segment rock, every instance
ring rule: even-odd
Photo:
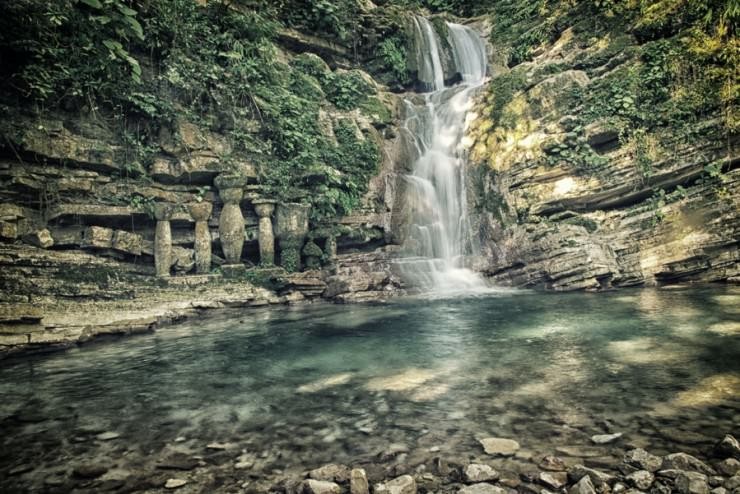
[[[187,484],[187,480],[181,479],[169,478],[166,482],[164,486],[167,489],[176,489],[181,487]]]
[[[710,494],[728,494],[728,490],[723,487],[719,487],[712,489],[710,492]]]
[[[91,226],[86,228],[83,235],[82,246],[84,248],[112,248],[113,233],[113,229],[96,226]]]
[[[564,486],[567,482],[568,478],[568,474],[565,472],[541,472],[538,477],[538,481],[542,484],[553,489],[558,490]]]
[[[725,480],[722,476],[712,476],[708,478],[708,483],[710,487],[716,487],[721,486],[724,484]]]
[[[374,494],[416,494],[417,490],[416,483],[413,477],[409,475],[404,475],[382,484],[376,484],[373,490]]]
[[[160,469],[181,470],[187,471],[195,468],[199,465],[199,461],[189,455],[183,453],[177,452],[159,461],[156,467]]]
[[[303,487],[302,492],[305,494],[340,494],[341,490],[340,486],[333,482],[311,479],[307,479],[302,484]]]
[[[723,475],[732,476],[736,474],[740,469],[740,461],[733,458],[728,458],[716,464],[718,469]]]
[[[464,477],[467,482],[472,483],[489,481],[499,479],[499,473],[488,465],[480,464],[468,464],[464,470]]]
[[[580,481],[584,477],[589,477],[593,485],[600,488],[610,483],[615,479],[612,475],[589,468],[582,465],[576,465],[569,470],[568,474],[572,481],[576,482]]]
[[[562,459],[558,457],[550,455],[546,455],[538,464],[539,468],[550,471],[564,471],[567,469],[566,465]]]
[[[120,437],[120,434],[116,432],[109,431],[105,432],[104,432],[97,435],[96,438],[97,439],[101,441],[106,441],[116,439]]]
[[[740,444],[734,436],[727,434],[722,440],[715,445],[714,451],[717,456],[725,458],[732,457],[736,459],[740,459]]]
[[[364,469],[360,468],[353,468],[350,473],[350,494],[369,494],[369,486],[366,473]]]
[[[25,235],[21,238],[25,243],[41,248],[49,248],[54,245],[54,241],[49,230],[44,228]]]
[[[654,478],[653,474],[645,470],[640,470],[629,474],[626,478],[627,482],[634,487],[641,490],[647,490],[653,484]]]
[[[627,491],[627,486],[620,482],[616,482],[612,488],[612,494],[621,494]]]
[[[734,475],[734,476],[730,478],[724,483],[723,487],[731,491],[733,491],[738,488],[740,487],[740,475]]]
[[[485,452],[490,455],[508,456],[512,456],[520,447],[519,443],[511,439],[499,438],[484,438],[479,441],[483,447]]]
[[[680,472],[675,479],[675,489],[681,494],[709,494],[709,488],[706,475],[696,472]]]
[[[466,486],[457,491],[457,494],[506,494],[506,490],[500,487],[487,483],[478,483]]]
[[[556,448],[557,452],[565,456],[572,457],[588,458],[589,457],[599,457],[603,455],[604,451],[600,448],[592,447],[570,446],[561,446]]]
[[[227,443],[213,442],[206,445],[206,449],[213,450],[221,451],[231,449],[235,449],[236,445],[232,443]]]
[[[112,243],[112,247],[117,250],[123,252],[135,255],[141,255],[143,243],[143,239],[141,235],[136,234],[122,230],[118,230],[114,232]]]
[[[82,464],[84,465],[79,465],[74,468],[72,473],[74,477],[85,479],[91,479],[99,477],[106,473],[108,471],[108,467],[102,465],[88,464]]]
[[[716,473],[712,468],[700,460],[692,456],[685,453],[674,453],[664,457],[662,465],[662,469],[673,469],[678,470],[700,472],[708,475],[712,475]]]
[[[0,221],[0,238],[8,239],[13,240],[17,238],[18,234],[18,229],[16,224],[4,221]]]
[[[344,465],[332,464],[328,464],[310,471],[308,475],[311,479],[341,483],[346,482],[350,479],[350,469]]]
[[[622,437],[623,433],[619,432],[619,433],[599,435],[595,435],[591,437],[591,441],[597,444],[607,444],[613,442]]]
[[[629,451],[623,456],[623,462],[629,465],[637,467],[643,470],[646,470],[650,472],[654,472],[661,468],[663,461],[661,458],[651,454],[641,448],[637,448]]]
[[[568,494],[596,494],[596,492],[593,484],[588,476],[585,476],[568,490]]]

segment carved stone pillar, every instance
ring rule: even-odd
[[[201,274],[206,274],[210,272],[211,262],[211,244],[212,240],[208,225],[208,220],[212,212],[212,204],[209,202],[201,202],[199,203],[193,203],[189,204],[189,212],[195,223],[194,257],[195,259],[196,273]]]
[[[240,207],[240,202],[243,197],[243,187],[246,183],[245,177],[236,176],[227,176],[221,175],[215,179],[215,184],[224,203],[219,222],[219,235],[222,248],[227,264],[240,264],[242,251],[245,240],[245,222]]]
[[[274,264],[274,246],[275,242],[274,237],[271,216],[275,208],[275,201],[266,199],[258,199],[252,202],[259,217],[259,232],[258,239],[260,251],[260,263],[264,266],[269,266]]]
[[[277,205],[276,214],[276,224],[277,234],[280,251],[280,265],[289,271],[300,271],[301,267],[301,249],[308,231],[308,214],[310,209],[309,205],[294,203],[282,203]]]
[[[169,277],[172,263],[172,238],[171,234],[170,221],[175,210],[174,205],[166,203],[156,203],[154,207],[154,214],[157,221],[155,233],[154,249],[155,265],[155,269],[157,277]]]
[[[335,234],[330,234],[326,239],[325,247],[324,251],[327,257],[331,261],[335,261],[337,254],[337,243]]]

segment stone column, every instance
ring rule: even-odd
[[[326,253],[327,257],[330,261],[335,261],[337,254],[337,242],[336,237],[332,232],[326,239],[325,247],[324,252]]]
[[[301,258],[300,251],[308,231],[308,214],[310,209],[309,205],[294,203],[282,203],[277,206],[276,213],[276,224],[277,234],[280,251],[280,265],[289,271],[300,271],[301,267]]]
[[[241,263],[241,256],[245,238],[245,222],[240,207],[240,202],[243,197],[243,187],[246,183],[245,177],[230,175],[221,175],[215,179],[215,184],[224,203],[219,222],[219,231],[220,241],[227,264],[233,265]]]
[[[154,214],[157,221],[155,233],[154,249],[155,265],[155,269],[157,277],[169,277],[172,263],[172,238],[171,234],[170,221],[175,210],[174,205],[166,203],[156,203],[154,207]]]
[[[259,232],[258,239],[260,251],[260,263],[264,266],[269,266],[274,264],[274,237],[271,216],[275,208],[275,201],[266,199],[258,199],[253,201],[255,211],[259,217]]]
[[[201,274],[206,274],[210,272],[211,262],[211,243],[212,241],[208,225],[208,220],[212,212],[212,204],[209,202],[201,202],[199,203],[193,203],[189,204],[189,212],[195,223],[194,258],[195,256],[196,273]]]

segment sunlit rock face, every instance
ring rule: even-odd
[[[619,129],[617,118],[593,116],[593,96],[607,83],[619,85],[619,75],[640,68],[640,52],[620,50],[616,56],[599,58],[621,43],[631,48],[636,44],[627,37],[613,39],[608,36],[583,42],[574,41],[578,34],[568,28],[554,44],[544,46],[532,61],[522,63],[492,80],[487,94],[479,96],[463,138],[471,160],[468,198],[474,227],[482,245],[488,272],[495,283],[519,286],[537,286],[556,290],[599,289],[637,285],[661,285],[682,282],[737,280],[740,273],[740,252],[736,243],[740,196],[740,173],[734,163],[737,146],[728,143],[717,114],[709,114],[693,124],[694,132],[689,138],[668,124],[634,135]],[[722,173],[707,172],[712,167],[722,168]],[[657,109],[639,108],[648,113]]]

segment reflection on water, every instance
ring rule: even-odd
[[[139,337],[87,346],[60,354],[3,362],[0,368],[1,420],[0,488],[38,487],[46,478],[81,462],[115,463],[103,479],[114,480],[137,471],[154,472],[156,462],[174,451],[208,458],[208,443],[232,443],[235,451],[223,468],[248,464],[252,478],[273,477],[276,469],[287,474],[330,462],[362,463],[379,461],[377,454],[401,443],[409,450],[404,463],[423,462],[431,449],[447,455],[481,455],[474,438],[492,435],[515,438],[533,455],[553,453],[556,447],[591,447],[590,435],[623,431],[623,440],[595,452],[609,457],[628,445],[650,446],[654,452],[703,449],[722,433],[737,432],[740,414],[740,340],[737,317],[738,289],[645,290],[600,294],[499,293],[492,297],[451,300],[400,300],[385,306],[315,306],[247,311],[198,320]],[[98,438],[103,432],[116,432],[120,437],[105,441]],[[33,465],[31,470],[11,475],[22,465]]]

